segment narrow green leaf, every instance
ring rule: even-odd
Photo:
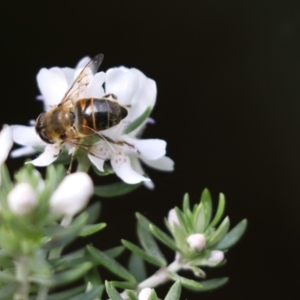
[[[227,277],[221,277],[223,278],[218,278],[209,280],[201,281],[202,287],[201,291],[208,291],[216,289],[226,284],[229,280],[229,278]]]
[[[102,285],[103,287],[104,288],[102,280],[98,270],[97,267],[92,267],[85,275],[85,282],[90,284],[95,287],[95,286],[99,286]]]
[[[78,287],[72,288],[71,289],[61,292],[53,293],[49,295],[47,295],[47,300],[67,300],[72,299],[71,297],[78,295],[78,294],[83,292],[86,288],[86,285],[83,285]]]
[[[8,169],[5,163],[1,165],[0,170],[0,177],[1,189],[6,189],[4,190],[8,191],[13,188],[13,183],[12,183]]]
[[[145,263],[143,259],[139,256],[134,253],[131,253],[128,264],[128,269],[130,272],[135,278],[137,282],[141,282],[147,278],[147,275]]]
[[[158,296],[157,295],[155,290],[153,288],[149,296],[148,300],[159,300]]]
[[[207,248],[213,249],[219,242],[223,240],[229,229],[230,224],[229,219],[227,216],[219,226],[217,230],[210,236],[208,237],[207,242]]]
[[[247,219],[245,219],[240,222],[226,234],[226,235],[216,247],[216,249],[223,250],[225,250],[231,247],[236,243],[237,243],[242,236],[244,234],[247,227]]]
[[[80,278],[93,266],[91,262],[87,262],[69,270],[58,273],[53,275],[49,275],[49,276],[39,274],[37,275],[32,275],[30,278],[31,281],[45,286],[54,287],[65,285],[74,281]]]
[[[98,201],[94,203],[86,208],[85,211],[88,215],[87,224],[94,224],[97,220],[100,214],[101,210],[101,203]]]
[[[91,225],[87,225],[83,227],[79,234],[79,236],[83,237],[91,235],[103,229],[107,226],[106,223],[99,223],[97,224]]]
[[[107,255],[112,258],[115,258],[122,254],[124,252],[125,248],[122,244],[121,246],[113,247],[115,248],[108,249],[104,251],[103,252]]]
[[[141,183],[136,184],[132,184],[130,185],[121,181],[119,182],[108,185],[98,186],[96,186],[94,190],[94,194],[101,197],[116,197],[122,195],[124,195],[133,191],[139,187],[140,185],[141,187]]]
[[[154,257],[144,251],[144,250],[130,242],[125,240],[121,240],[122,242],[125,246],[126,247],[134,253],[141,257],[142,258],[150,263],[155,265],[161,267],[161,262]]]
[[[88,291],[84,293],[82,293],[76,296],[71,298],[70,300],[93,300],[97,297],[99,297],[101,296],[104,289],[104,286],[102,285],[98,287],[93,287]]]
[[[186,215],[187,212],[190,212],[190,207],[189,194],[187,193],[184,194],[183,203],[183,211]]]
[[[128,289],[132,290],[136,289],[137,285],[137,283],[131,282],[125,281],[127,282],[115,281],[110,281],[110,285],[111,284],[115,287],[124,289]]]
[[[151,113],[152,109],[149,105],[149,107],[147,107],[145,111],[144,111],[142,115],[137,118],[132,122],[124,129],[123,134],[128,134],[133,131],[137,128],[144,122],[146,121],[146,120],[149,116]]]
[[[194,232],[201,233],[203,233],[205,229],[206,219],[205,211],[204,210],[203,203],[201,202],[197,207],[197,208],[194,214],[194,221],[193,219],[194,227]]]
[[[208,189],[204,189],[201,196],[201,200],[200,200],[203,206],[204,213],[205,217],[204,229],[207,227],[211,219],[212,213],[212,202],[210,193]]]
[[[162,267],[166,266],[167,262],[164,256],[160,250],[155,240],[149,230],[149,227],[147,228],[146,229],[138,219],[137,230],[137,232],[139,240],[142,246],[145,250],[151,257],[155,258],[156,261],[160,262],[160,267]]]
[[[225,206],[225,198],[224,194],[220,193],[219,197],[219,201],[217,211],[213,220],[209,225],[207,229],[215,227],[221,219],[224,212]]]
[[[175,281],[179,281],[181,284],[183,286],[190,290],[199,291],[200,291],[203,289],[203,285],[200,283],[194,280],[188,279],[184,277],[177,275],[176,273],[168,272],[168,276],[173,280]]]
[[[83,227],[85,225],[88,218],[88,214],[84,213],[83,213],[77,217],[71,225],[67,227],[55,226],[49,227],[45,229],[46,233],[46,235],[50,235],[50,240],[43,245],[44,250],[45,249],[50,249],[63,246],[67,244],[76,238]]]
[[[118,292],[113,286],[114,285],[110,284],[107,280],[105,283],[106,291],[109,296],[110,299],[113,300],[123,300],[123,299]]]
[[[13,295],[16,290],[17,290],[18,286],[19,285],[15,282],[11,283],[3,285],[2,286],[0,289],[0,300],[2,300],[13,299]]]
[[[181,252],[180,251],[180,249],[179,249],[171,238],[157,227],[155,225],[151,224],[150,223],[150,227],[149,227],[154,236],[167,246],[175,251]]]
[[[176,281],[172,286],[169,291],[165,298],[163,299],[166,300],[178,300],[180,299],[181,291],[181,285],[180,281]]]
[[[146,230],[149,230],[149,226],[151,223],[148,219],[141,214],[140,213],[136,213],[136,217],[138,220],[139,224],[143,226]]]
[[[15,277],[11,274],[9,274],[4,271],[0,271],[0,282],[5,282],[3,283],[12,282],[16,281]]]
[[[97,263],[103,266],[113,273],[122,278],[128,281],[135,282],[135,278],[122,266],[116,261],[112,258],[107,255],[103,252],[91,246],[87,246],[88,251],[95,261]]]
[[[175,207],[176,214],[180,223],[179,227],[183,229],[181,230],[184,230],[186,234],[192,231],[193,229],[193,224],[191,219],[190,221],[181,210],[177,207]]]
[[[138,300],[138,298],[134,292],[129,290],[126,291],[126,292],[129,299],[130,300]]]

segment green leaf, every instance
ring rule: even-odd
[[[103,167],[104,171],[102,171],[98,170],[93,164],[93,169],[96,174],[100,176],[105,176],[109,175],[114,174],[114,171],[110,165],[106,163],[104,163]]]
[[[4,271],[0,271],[0,282],[5,282],[3,283],[10,282],[14,282],[16,281],[15,277],[11,274],[7,273]]]
[[[197,206],[197,208],[194,214],[194,221],[193,219],[194,227],[194,232],[201,233],[203,233],[205,230],[205,225],[207,222],[205,213],[204,208],[202,202]]]
[[[5,189],[6,191],[6,192],[12,189],[14,185],[13,184],[11,180],[9,172],[7,167],[5,163],[1,165],[0,170],[0,179],[1,189]]]
[[[77,287],[61,292],[53,293],[47,296],[46,300],[67,300],[72,299],[71,297],[75,296],[82,292],[86,289],[86,285],[82,285],[82,286]]]
[[[137,285],[137,283],[131,282],[125,281],[127,282],[115,281],[110,281],[110,285],[111,284],[115,287],[124,289],[128,289],[132,290],[136,289]]]
[[[98,250],[91,246],[87,246],[88,251],[95,261],[97,263],[103,266],[113,273],[122,278],[128,281],[135,282],[135,278],[122,266],[112,258],[107,255],[103,252],[99,250]]]
[[[138,298],[133,291],[127,290],[126,291],[127,295],[129,299],[130,300],[138,300]]]
[[[200,283],[194,280],[188,279],[184,277],[177,275],[176,273],[168,272],[168,276],[173,280],[175,281],[179,281],[181,284],[181,285],[190,290],[196,291],[200,291],[203,289],[203,285]]]
[[[137,282],[141,282],[147,278],[147,276],[145,264],[144,260],[139,256],[134,253],[131,253],[128,264],[128,269],[133,276],[135,277]]]
[[[114,285],[110,284],[107,280],[105,283],[106,290],[108,295],[111,300],[123,300],[123,299],[118,292],[113,286]]]
[[[66,271],[63,271],[53,275],[43,275],[39,274],[30,276],[30,280],[33,282],[46,286],[51,287],[55,287],[68,284],[82,277],[93,265],[92,263],[88,262],[87,262]]]
[[[95,287],[93,287],[88,291],[84,293],[82,293],[76,296],[71,298],[70,300],[93,300],[97,297],[100,297],[102,295],[104,288],[104,287],[102,284],[101,286]]]
[[[202,287],[203,287],[201,291],[208,291],[216,289],[226,284],[229,280],[229,278],[227,277],[221,277],[223,278],[218,278],[209,280],[201,281]]]
[[[18,288],[18,284],[16,282],[12,282],[14,283],[11,283],[3,285],[2,286],[0,290],[0,300],[2,300],[13,299],[13,295],[17,289]]]
[[[163,299],[166,300],[178,300],[180,299],[181,291],[181,286],[180,281],[176,281],[172,286],[169,291],[165,298]]]
[[[152,109],[150,106],[146,108],[146,109],[141,116],[140,116],[133,121],[124,129],[123,134],[128,134],[138,128],[143,123],[144,123],[151,113]]]
[[[219,242],[223,240],[229,229],[230,222],[228,217],[227,216],[219,226],[217,230],[210,236],[208,237],[207,242],[207,248],[213,249]]]
[[[107,226],[106,223],[99,223],[97,224],[91,225],[87,225],[83,227],[79,234],[79,236],[83,237],[91,235],[103,229]]]
[[[178,226],[184,231],[186,235],[187,234],[193,230],[193,225],[192,220],[191,220],[177,207],[175,207],[175,211],[177,216],[179,220],[180,225]]]
[[[144,251],[144,250],[130,242],[125,240],[121,240],[122,242],[125,246],[126,247],[134,253],[141,257],[142,258],[150,263],[155,265],[161,267],[161,262],[154,257]]]
[[[89,284],[90,284],[95,287],[96,286],[101,286],[102,284],[103,288],[104,288],[102,280],[98,271],[97,267],[92,267],[85,275],[85,282]]]
[[[211,219],[212,213],[212,202],[210,193],[208,189],[204,189],[201,196],[201,200],[200,200],[203,206],[203,207],[205,218],[204,230],[207,227]]]
[[[118,196],[127,194],[133,191],[139,187],[140,185],[141,187],[141,183],[129,185],[121,181],[113,184],[100,186],[96,186],[94,190],[94,194],[101,197],[116,197]]]
[[[247,227],[247,219],[245,219],[240,222],[233,228],[228,232],[224,238],[216,247],[216,249],[221,250],[225,250],[231,247],[239,241],[239,240],[245,232],[245,231]]]
[[[160,250],[155,240],[149,230],[149,225],[146,229],[140,220],[138,220],[137,228],[137,232],[139,240],[142,246],[149,255],[154,258],[158,262],[160,262],[160,267],[162,267],[166,266],[167,262],[164,256]]]
[[[216,226],[221,219],[224,212],[225,206],[225,198],[224,194],[220,193],[219,197],[219,201],[217,211],[213,220],[209,225],[207,229],[207,230]]]
[[[180,250],[176,245],[174,241],[166,234],[157,227],[155,225],[151,224],[150,223],[150,227],[149,227],[154,236],[158,239],[163,243],[173,250],[176,251],[180,252]]]
[[[185,195],[184,193],[183,204],[183,211],[186,215],[189,211],[190,213],[190,208],[189,195],[187,192]]]
[[[83,213],[77,217],[68,227],[56,226],[50,226],[46,228],[45,227],[45,231],[46,235],[50,236],[50,240],[45,243],[42,247],[45,249],[52,249],[58,247],[64,246],[76,238],[81,230],[82,230],[86,223],[88,218],[88,214],[87,213]]]
[[[148,219],[141,214],[140,213],[136,213],[136,217],[138,220],[139,224],[143,226],[145,229],[149,230],[149,226],[151,223]]]
[[[104,251],[103,252],[107,255],[112,258],[115,258],[122,254],[124,252],[125,248],[122,244],[121,246],[113,247],[115,248],[108,249]]]
[[[154,289],[153,288],[149,296],[148,300],[159,300],[159,299]]]
[[[85,211],[88,215],[87,224],[94,224],[97,220],[100,214],[101,210],[101,203],[98,201],[94,203],[86,208]]]

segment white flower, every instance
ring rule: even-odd
[[[204,235],[205,234],[196,233],[198,234],[191,234],[187,239],[187,241],[190,247],[195,249],[199,252],[203,250],[205,248],[206,244],[206,239]]]
[[[11,129],[8,125],[3,125],[2,131],[0,133],[0,171],[1,171],[1,167],[2,165],[6,160],[10,150],[11,150],[13,143],[13,141]],[[1,184],[1,172],[0,173],[0,186]]]
[[[151,294],[152,290],[151,288],[145,288],[141,290],[138,296],[138,300],[148,300]]]
[[[89,200],[93,194],[93,183],[90,177],[85,173],[81,172],[77,172],[70,175],[66,176],[52,195],[49,202],[51,211],[55,215],[62,216],[66,216],[70,218],[77,214],[85,208]]]
[[[155,104],[157,91],[155,81],[146,77],[141,71],[133,68],[118,67],[110,69],[105,73],[103,72],[96,73],[81,97],[89,97],[100,98],[107,94],[111,93],[116,95],[120,104],[128,107],[128,115],[119,125],[100,132],[111,140],[118,141],[122,141],[125,143],[119,145],[102,140],[93,145],[93,149],[97,149],[97,153],[101,150],[101,158],[95,156],[89,155],[91,162],[102,172],[105,160],[110,160],[112,167],[117,175],[125,182],[131,184],[138,183],[142,181],[147,182],[149,188],[153,187],[151,180],[143,176],[144,172],[140,163],[140,159],[148,166],[164,171],[172,171],[174,163],[171,159],[165,156],[166,150],[166,142],[159,139],[147,139],[145,140],[137,139],[146,124],[146,121],[133,131],[128,134],[123,134],[124,128],[143,114],[148,107],[152,109]],[[90,59],[86,57],[80,61],[75,69],[54,67],[50,69],[41,69],[37,76],[38,85],[41,92],[46,112],[50,108],[60,103],[65,93],[82,68]],[[60,152],[60,146],[56,144],[47,144],[42,141],[35,132],[34,126],[30,127],[15,125],[13,127],[13,137],[15,142],[26,147],[13,151],[12,156],[15,157],[25,155],[33,154],[37,148],[44,148],[44,152],[37,158],[30,162],[37,166],[45,166],[50,164],[56,159]],[[75,150],[68,147],[71,153]]]
[[[7,197],[8,205],[9,209],[16,215],[22,216],[27,214],[33,211],[33,210],[37,204],[37,197],[35,192],[33,188],[27,183],[18,183],[10,192]]]
[[[209,262],[218,263],[223,261],[224,259],[224,252],[219,250],[212,250],[210,255],[208,259]]]

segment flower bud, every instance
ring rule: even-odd
[[[191,234],[187,239],[187,241],[190,247],[195,249],[200,252],[201,251],[205,248],[206,244],[206,239],[204,235],[205,234],[196,233],[198,234]]]
[[[224,252],[219,250],[212,250],[210,255],[208,259],[209,262],[218,263],[223,261],[224,259]]]
[[[71,217],[75,215],[84,209],[93,193],[93,183],[90,177],[86,173],[82,172],[78,172],[72,174],[65,177],[56,190],[52,195],[50,199],[50,206],[51,210],[54,215],[62,215]]]
[[[148,300],[151,294],[152,290],[151,288],[145,288],[141,290],[138,296],[138,299],[141,300]]]
[[[37,197],[35,192],[33,188],[27,183],[18,183],[10,192],[7,197],[8,205],[9,209],[16,215],[22,216],[27,214],[33,211],[33,210],[37,204]]]
[[[173,228],[175,224],[179,225],[180,223],[175,209],[174,208],[170,210],[168,214],[168,219],[167,217],[169,225]]]

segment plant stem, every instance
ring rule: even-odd
[[[19,284],[18,288],[14,296],[14,300],[28,300],[29,286],[29,282],[28,278],[29,272],[29,266],[28,262],[29,258],[26,256],[21,256],[16,258],[15,262],[16,268],[16,278]]]

